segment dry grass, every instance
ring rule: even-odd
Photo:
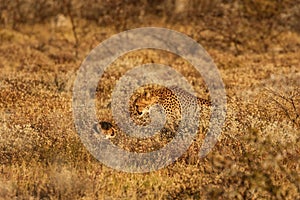
[[[0,199],[160,199],[300,199],[300,193],[300,82],[299,59],[300,35],[291,28],[285,28],[275,40],[265,40],[266,45],[261,44],[262,40],[252,40],[245,43],[226,37],[231,34],[224,28],[221,32],[206,29],[207,24],[198,24],[193,20],[181,23],[150,15],[144,14],[145,22],[124,20],[126,25],[116,28],[117,24],[97,26],[95,22],[75,17],[77,40],[74,35],[74,26],[68,17],[62,18],[58,24],[55,12],[52,17],[48,18],[40,23],[18,23],[14,26],[6,25],[0,30],[0,177]],[[199,144],[193,144],[186,154],[175,163],[161,170],[144,174],[129,174],[116,171],[105,166],[92,157],[82,144],[74,128],[72,112],[72,85],[81,62],[92,48],[105,39],[123,29],[143,26],[152,25],[171,28],[191,36],[203,44],[217,64],[225,84],[228,98],[228,109],[226,123],[219,141],[207,157],[200,159],[196,156]],[[137,65],[150,62],[168,64],[181,72],[194,87],[200,97],[208,97],[203,80],[192,70],[187,62],[173,55],[151,50],[136,52],[126,55],[115,62],[103,77],[98,88],[98,97],[99,119],[112,119],[109,110],[110,94],[116,81],[129,69]],[[200,131],[199,142],[203,138],[205,131],[205,126]],[[4,13],[1,19],[5,20]]]

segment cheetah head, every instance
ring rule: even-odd
[[[141,96],[137,98],[134,105],[137,113],[141,116],[142,116],[146,113],[148,113],[150,108],[153,104],[157,103],[159,97],[151,95],[151,93],[147,91],[148,92],[144,92]]]
[[[110,139],[115,137],[116,135],[116,131],[113,126],[110,122],[102,121],[100,122],[96,124],[95,124],[94,128],[95,132],[99,134],[100,132],[100,128],[102,132],[105,136],[105,139]]]

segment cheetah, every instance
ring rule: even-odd
[[[210,108],[211,102],[208,100],[197,97],[186,91],[176,86],[174,86],[169,89],[165,87],[145,88],[144,92],[140,95],[131,100],[131,117],[136,121],[138,125],[146,125],[150,123],[150,115],[151,109],[153,105],[158,104],[162,106],[166,115],[166,123],[162,131],[163,137],[172,138],[176,132],[181,121],[182,115],[181,109],[184,109],[176,95],[180,95],[182,102],[186,106],[193,105],[195,107],[196,103],[202,112],[202,108]],[[95,132],[99,133],[101,128],[103,134],[105,135],[105,139],[114,139],[116,136],[118,131],[117,130],[112,123],[105,121],[100,121],[94,128]]]
[[[100,122],[96,122],[93,128],[97,138],[101,131],[102,135],[101,138],[107,139],[115,145],[130,152],[145,153],[154,151],[162,148],[174,139],[179,129],[179,126],[183,120],[181,114],[188,106],[184,105],[198,105],[197,109],[201,111],[201,117],[199,116],[201,125],[198,130],[202,133],[206,132],[207,125],[205,124],[209,122],[206,117],[206,108],[210,110],[211,104],[209,100],[199,98],[182,89],[175,87],[171,87],[170,89],[163,87],[150,85],[139,88],[130,98],[129,104],[130,118],[138,125],[146,126],[151,123],[150,114],[154,104],[159,104],[163,108],[165,115],[165,123],[163,127],[160,131],[156,132],[150,137],[143,138],[131,137],[125,132],[125,133],[119,129],[114,120],[106,119]],[[202,141],[204,135],[200,134],[195,140]],[[182,104],[180,103],[179,99],[181,100]]]
[[[163,87],[145,92],[133,102],[135,110],[140,117],[145,117],[143,116],[149,117],[149,113],[151,112],[151,108],[154,104],[158,104],[162,106],[166,115],[166,126],[165,124],[166,129],[172,133],[176,132],[177,129],[182,117],[181,109],[184,109],[184,106],[194,106],[198,105],[201,111],[203,107],[207,108],[211,107],[211,101],[197,97],[182,89],[176,86],[174,86],[169,88]],[[179,95],[184,105],[182,105],[176,95]]]

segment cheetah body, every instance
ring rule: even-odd
[[[142,97],[136,99],[136,101],[134,102],[137,113],[141,116],[147,115],[151,112],[151,108],[154,104],[158,104],[162,106],[166,115],[166,127],[173,132],[178,128],[178,124],[182,118],[182,111],[186,109],[195,108],[202,110],[203,107],[207,107],[211,106],[210,100],[203,99],[195,96],[184,90],[180,88],[175,86],[176,87],[170,87],[170,89],[164,87],[157,89],[155,89],[149,92],[145,92]],[[192,112],[195,110],[189,110]]]

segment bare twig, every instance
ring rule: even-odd
[[[292,106],[292,111],[289,110],[287,106],[284,106],[281,102],[276,99],[272,97],[270,97],[272,101],[273,101],[284,111],[286,116],[297,126],[299,126],[298,122],[297,121],[300,117],[298,112],[296,106],[294,99],[296,95],[292,95],[291,97],[286,97],[286,96],[275,91],[271,89],[266,89],[266,90],[274,95],[274,96],[279,98],[290,104],[291,108]]]
[[[67,13],[70,18],[71,22],[72,30],[75,41],[74,47],[75,49],[75,55],[77,59],[78,56],[78,48],[79,42],[76,30],[75,22],[74,17],[72,14],[71,10],[72,4],[71,6],[71,1],[67,0],[64,0],[64,3],[67,9]]]

